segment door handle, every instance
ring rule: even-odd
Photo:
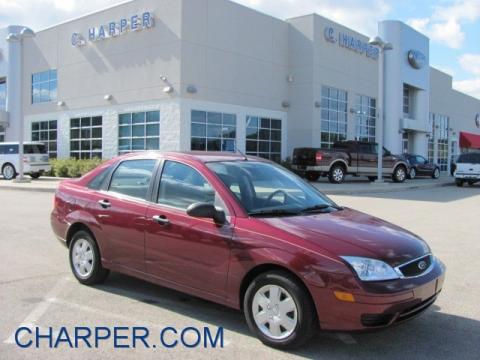
[[[152,217],[153,220],[162,225],[166,225],[170,224],[170,222],[166,216],[164,215],[156,215]]]
[[[102,208],[109,208],[111,205],[109,201],[107,200],[99,200],[98,202]]]

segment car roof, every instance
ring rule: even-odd
[[[127,158],[131,159],[136,158],[168,158],[182,160],[191,160],[204,163],[232,161],[246,161],[250,160],[268,162],[270,161],[263,158],[252,156],[248,156],[241,153],[227,152],[203,151],[143,151],[141,152],[133,152],[121,156],[121,158]]]

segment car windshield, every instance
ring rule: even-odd
[[[226,161],[207,163],[207,166],[216,174],[235,196],[251,216],[291,216],[309,213],[334,211],[340,209],[335,203],[312,186],[290,172],[277,165],[270,163],[258,161]]]

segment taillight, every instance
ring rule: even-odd
[[[318,151],[317,151],[315,156],[316,160],[316,162],[318,162],[322,161],[323,157],[323,156],[322,152]]]

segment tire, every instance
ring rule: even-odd
[[[320,172],[313,171],[309,171],[305,173],[305,178],[309,181],[316,181],[318,180],[320,176]]]
[[[15,168],[12,164],[8,163],[4,165],[2,169],[2,174],[4,178],[4,179],[9,180],[15,179],[17,175]]]
[[[432,173],[432,178],[434,179],[438,179],[440,176],[440,172],[439,168],[435,168],[433,172]]]
[[[373,182],[378,178],[375,176],[368,176],[368,180],[371,182]]]
[[[280,271],[273,271],[261,274],[250,283],[245,294],[243,307],[246,320],[251,331],[265,344],[269,346],[281,349],[290,349],[295,348],[305,343],[314,335],[318,328],[318,323],[317,316],[313,302],[307,291],[298,280],[286,272]],[[280,299],[272,304],[271,299],[273,289],[277,289]],[[282,318],[282,314],[281,303],[284,302],[287,312],[284,314],[283,319],[289,318],[291,322],[280,322]],[[262,304],[268,306],[272,307],[268,309],[263,309]],[[257,316],[254,316],[253,311],[257,312]],[[264,294],[269,293],[268,297]],[[264,311],[266,314],[261,316]],[[261,325],[264,319],[264,325]],[[273,332],[280,335],[274,335]],[[275,321],[278,326],[274,325]]]
[[[345,170],[343,166],[339,164],[334,164],[330,169],[328,176],[330,182],[335,184],[339,184],[343,182],[345,178]]]
[[[464,181],[461,179],[455,179],[455,182],[456,186],[461,187],[463,187]]]
[[[91,234],[83,229],[74,234],[69,247],[69,257],[71,269],[74,275],[79,282],[86,285],[93,285],[103,282],[109,274],[109,270],[102,268],[100,253],[96,242]]]
[[[407,176],[407,172],[405,166],[401,165],[398,165],[395,169],[393,174],[392,176],[392,180],[397,183],[403,183],[405,180]]]
[[[31,173],[30,176],[32,179],[37,179],[42,175],[38,172],[34,172],[36,173]]]
[[[414,179],[416,176],[416,172],[415,168],[412,167],[410,170],[409,175],[408,175],[410,179]]]
[[[467,182],[469,186],[473,186],[475,183],[475,181],[469,181]]]

